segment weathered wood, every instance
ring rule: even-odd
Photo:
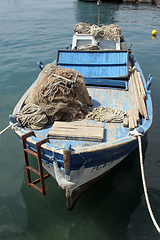
[[[141,92],[144,100],[146,101],[146,92],[141,78],[140,73],[139,71],[135,71],[136,75],[137,75],[138,81],[140,85]]]
[[[132,78],[130,78],[129,83],[129,89],[130,93],[131,105],[134,119],[135,127],[137,127],[137,123],[139,120],[139,113],[137,104],[135,100],[135,97],[133,91],[133,85]]]
[[[104,127],[101,123],[93,124],[87,124],[82,121],[76,122],[68,122],[70,123],[64,122],[60,122],[56,121],[53,125],[51,129],[48,134],[48,137],[51,138],[70,139],[96,141],[103,141],[104,137]]]
[[[132,77],[131,75],[133,86],[133,91],[135,98],[137,104],[138,110],[143,117],[143,111],[140,103],[139,96],[136,84],[134,80],[134,77],[132,72]]]
[[[69,176],[70,174],[70,146],[67,145],[67,147],[66,145],[63,151],[63,157],[64,163],[65,175]]]
[[[133,114],[132,110],[128,110],[127,113],[128,111],[129,119],[129,130],[131,131],[135,129],[134,118],[133,119]]]
[[[148,119],[148,115],[144,99],[142,95],[141,88],[140,87],[140,83],[136,74],[136,69],[133,74],[134,74],[133,77],[137,90],[138,96],[139,96],[139,100],[143,114],[141,115],[145,117],[145,119]]]
[[[87,126],[88,127],[95,128],[99,127],[100,128],[104,128],[104,125],[100,122],[92,122],[88,123],[87,121],[89,120],[84,120],[86,119],[78,121],[70,122],[65,122],[59,121],[55,121],[53,126],[55,126],[55,125],[59,127],[60,127],[64,128],[63,127],[67,128],[67,127],[69,128],[74,127],[72,128],[78,127],[82,127],[83,125],[83,127]]]
[[[133,76],[134,81],[136,85],[138,93],[139,95],[141,92],[139,82],[137,78],[136,71],[136,69],[134,69]]]
[[[123,127],[128,127],[129,125],[129,118],[127,117],[125,117],[123,121]]]
[[[143,111],[145,119],[148,120],[149,119],[146,107],[142,94],[140,96],[140,100]]]

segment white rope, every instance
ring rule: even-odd
[[[8,126],[0,132],[0,136],[1,135],[5,132],[10,128],[14,129],[20,124],[18,122],[14,123],[12,123],[10,122]]]
[[[11,127],[10,123],[6,128],[1,131],[0,134],[1,135]]]
[[[142,147],[141,137],[139,134],[138,139],[139,146],[140,162],[141,169],[142,179],[143,185],[145,197],[149,213],[150,213],[150,216],[153,222],[155,227],[160,234],[160,228],[157,223],[153,214],[149,200],[149,197],[148,196],[146,184],[144,172],[143,162]]]

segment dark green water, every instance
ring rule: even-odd
[[[129,239],[136,240],[159,240],[160,236],[155,229],[149,216],[144,197],[140,174],[138,148],[126,158],[124,162],[84,193],[78,201],[72,211],[67,211],[64,194],[52,178],[46,179],[46,188],[47,194],[44,198],[36,191],[27,187],[22,148],[20,142],[11,129],[0,136],[0,239],[13,240],[83,240],[125,240]],[[98,10],[96,3],[89,3],[70,0],[47,0],[43,1],[33,0],[7,0],[1,1],[0,14],[0,57],[1,61],[0,74],[0,131],[8,125],[8,115],[12,113],[13,108],[22,95],[36,78],[39,72],[37,61],[42,60],[44,64],[51,62],[56,58],[56,48],[63,48],[71,43],[74,25],[81,21],[92,24],[97,23]],[[117,23],[121,27],[123,35],[126,39],[129,47],[132,42],[132,48],[146,78],[151,73],[154,79],[151,87],[153,104],[154,121],[144,143],[145,173],[151,205],[157,221],[160,225],[160,127],[159,123],[160,113],[160,27],[160,9],[159,5],[141,4],[125,4],[103,3],[101,7],[101,24]],[[156,39],[152,39],[151,32],[155,28],[158,34]]]

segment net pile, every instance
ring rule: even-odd
[[[74,32],[77,32],[79,34],[92,34],[95,39],[108,37],[111,41],[115,39],[115,41],[119,41],[118,40],[121,35],[121,29],[115,24],[103,25],[99,27],[96,25],[89,26],[91,25],[86,23],[81,22],[77,24],[76,24],[74,28]]]
[[[122,110],[112,109],[107,107],[99,106],[101,107],[94,108],[93,111],[92,111],[86,115],[86,119],[94,120],[100,122],[104,122],[108,123],[110,122],[115,123],[119,123],[123,122],[124,117],[127,117],[128,116],[127,112],[126,112]]]
[[[81,51],[86,50],[100,50],[101,49],[98,45],[92,44],[86,44],[88,45],[83,45],[78,47],[78,50],[83,50]]]
[[[84,80],[83,76],[74,69],[67,69],[61,68],[52,64],[47,64],[41,72],[38,77],[35,83],[30,91],[25,103],[24,107],[17,113],[17,116],[23,126],[33,129],[39,129],[43,128],[46,124],[50,124],[57,120],[62,121],[70,121],[74,120],[83,119],[85,114],[87,113],[87,106],[92,105]]]

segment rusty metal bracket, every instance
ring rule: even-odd
[[[36,149],[37,153],[33,151],[26,148],[26,140],[27,138],[32,136],[36,137],[34,131],[30,131],[32,132],[27,133],[22,136],[22,143],[24,156],[26,172],[27,177],[28,187],[32,187],[38,191],[42,193],[43,196],[46,195],[44,179],[48,178],[51,175],[49,174],[43,175],[43,169],[41,155],[41,145],[47,142],[49,142],[49,140],[50,139],[46,138],[36,143]],[[29,154],[30,154],[37,158],[38,161],[38,165],[39,171],[38,171],[29,165],[28,153]],[[30,170],[39,176],[39,178],[33,181],[31,181],[31,177]],[[35,185],[40,182],[41,184],[41,188]]]

